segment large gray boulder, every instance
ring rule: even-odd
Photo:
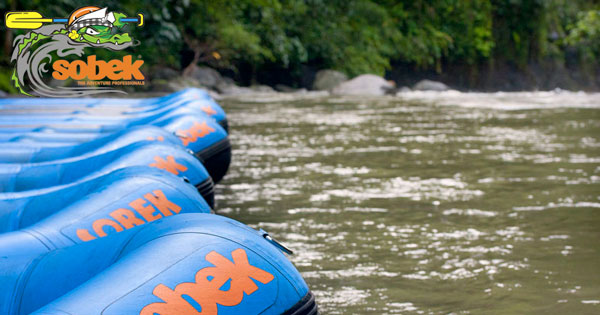
[[[276,91],[287,93],[293,93],[298,91],[301,89],[291,87],[283,84],[276,84],[274,87]]]
[[[389,91],[394,89],[394,84],[377,75],[365,74],[366,75],[361,75],[350,80],[342,83],[332,89],[331,93],[334,95],[375,95],[373,96],[385,95]]]
[[[261,93],[273,93],[277,92],[271,87],[266,85],[251,85],[250,87],[253,91]]]
[[[449,87],[443,83],[435,81],[427,80],[422,80],[415,84],[413,88],[414,90],[423,91],[445,91],[449,90]]]
[[[255,92],[250,88],[248,87],[241,87],[234,84],[220,84],[218,87],[217,91],[222,94],[225,95],[233,95],[250,94]]]
[[[179,90],[190,87],[199,88],[207,90],[209,89],[205,86],[201,85],[196,79],[189,77],[177,76],[179,77],[172,78],[168,80],[164,79],[156,79],[152,81],[152,85],[151,89],[154,91],[173,92],[179,91]]]
[[[332,70],[321,70],[316,73],[315,80],[313,84],[313,90],[318,90],[320,91],[325,90],[329,90],[335,87],[341,83],[348,80],[347,76],[343,73],[338,71]]]
[[[238,86],[232,82],[222,83],[217,86],[217,91],[224,95],[232,95],[255,94],[262,94],[277,93],[272,87],[265,85],[253,85],[249,87],[244,87]]]
[[[203,67],[193,66],[184,71],[184,76],[191,78],[197,81],[201,85],[211,89],[215,89],[223,80],[223,78],[220,73],[213,69],[208,67]]]
[[[153,80],[169,80],[174,79],[180,76],[180,74],[178,71],[168,67],[158,67],[154,69],[152,77]]]

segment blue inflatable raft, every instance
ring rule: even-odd
[[[275,244],[261,233],[230,219],[210,214],[183,214],[162,219],[96,240],[72,246],[52,249],[41,247],[35,251],[14,242],[15,251],[3,256],[0,262],[0,314],[133,314],[151,315],[160,314],[316,314],[316,305],[304,280]],[[0,246],[5,247],[12,241],[0,237]]]
[[[46,115],[56,114],[60,115],[83,116],[90,115],[131,117],[142,115],[150,115],[184,106],[192,107],[202,111],[214,119],[227,131],[228,124],[225,112],[204,90],[189,88],[163,97],[139,99],[113,98],[54,98],[50,99],[40,98],[10,98],[0,99],[0,115],[12,115],[17,114],[28,115],[34,112]]]
[[[149,166],[183,177],[205,194],[208,201],[212,203],[213,198],[212,194],[213,182],[205,167],[191,154],[181,147],[160,143],[136,143],[116,150],[92,156],[86,156],[46,162],[26,164],[0,164],[0,192],[7,192],[23,191],[67,184],[79,180],[84,180],[106,174],[118,169],[134,166]]]
[[[227,133],[222,127],[213,120],[203,115],[179,115],[162,117],[153,122],[154,126],[160,127],[164,130],[177,136],[181,144],[193,152],[198,159],[204,164],[214,181],[218,182],[227,172],[231,159],[231,147]],[[106,131],[101,128],[84,129],[80,132],[67,128],[68,133],[60,133],[66,131],[49,127],[37,127],[27,132],[17,130],[11,133],[0,133],[0,142],[23,144],[22,148],[15,149],[15,154],[8,145],[2,155],[15,157],[22,155],[22,151],[31,146],[35,148],[65,146],[69,145],[75,146],[86,141],[91,142],[83,146],[88,149],[93,145],[99,146],[117,138],[116,133],[127,133],[140,125],[135,125],[119,129]],[[145,139],[160,141],[170,138],[161,133],[149,135]],[[7,129],[0,126],[0,131]]]
[[[176,315],[195,314],[259,314],[318,315],[316,302],[304,280],[285,255],[292,252],[262,231],[257,231],[236,221],[214,214],[214,186],[227,172],[231,159],[225,112],[206,92],[195,88],[162,97],[147,99],[0,99],[0,314],[14,315],[19,314],[71,315],[104,314]]]
[[[7,254],[14,252],[38,252],[40,248],[59,248],[103,237],[154,221],[163,217],[190,212],[210,213],[211,209],[204,199],[198,194],[193,187],[179,178],[157,171],[138,167],[124,169],[92,180],[64,187],[56,187],[40,192],[30,191],[24,194],[0,194],[1,217],[3,221],[0,227],[0,232],[12,232],[0,234],[0,253]],[[53,205],[42,206],[46,203]]]
[[[102,137],[98,138],[91,137],[93,140],[87,142],[71,144],[72,143],[55,143],[51,145],[42,138],[37,141],[11,142],[5,142],[1,144],[0,155],[0,163],[34,163],[75,157],[83,155],[89,156],[107,152],[122,148],[133,143],[146,142],[161,142],[176,145],[182,145],[181,139],[176,136],[172,133],[158,127],[145,125],[135,127]],[[63,136],[69,136],[69,141],[73,141],[71,134],[63,134]]]
[[[107,225],[112,230],[124,230],[166,216],[178,213],[183,209],[196,209],[200,212],[210,212],[211,208],[209,204],[194,187],[181,178],[150,167],[141,166],[120,169],[105,175],[65,185],[14,193],[0,193],[0,234],[29,227],[43,220],[46,226],[51,221],[59,224],[53,229],[59,231],[76,221],[88,221],[93,227],[96,217],[114,221]],[[164,204],[173,203],[172,210],[160,208],[156,209],[154,203],[158,197],[164,199]],[[98,230],[101,225],[88,230],[95,235],[108,233],[102,229]],[[55,215],[59,219],[50,219]],[[82,224],[88,227],[90,224]]]

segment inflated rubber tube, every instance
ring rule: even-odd
[[[12,125],[19,125],[25,123],[31,124],[58,123],[81,124],[107,125],[116,123],[127,124],[131,124],[143,121],[151,121],[167,115],[188,113],[205,115],[214,119],[217,114],[208,104],[201,105],[194,101],[180,104],[169,105],[153,111],[141,113],[132,113],[112,115],[107,110],[105,115],[97,114],[91,115],[83,111],[66,111],[62,113],[55,110],[51,112],[28,110],[0,110],[0,124],[5,126]],[[224,117],[219,118],[224,119]]]
[[[166,103],[170,103],[182,100],[188,100],[193,99],[202,100],[213,99],[205,90],[196,88],[187,88],[176,92],[159,97],[147,98],[0,98],[0,107],[5,108],[35,106],[40,106],[51,107],[55,106],[62,107],[67,105],[84,107],[103,106],[118,106],[116,107],[128,106],[142,108],[162,106]]]
[[[83,143],[70,145],[66,144],[50,146],[48,144],[31,142],[19,143],[8,142],[1,145],[0,154],[0,163],[31,163],[70,158],[83,155],[87,156],[100,154],[121,148],[134,143],[145,142],[161,142],[176,145],[182,145],[181,140],[172,133],[158,127],[146,125],[144,126],[139,126],[128,129]]]
[[[58,120],[58,116],[63,116],[62,119],[70,119],[76,117],[93,119],[99,117],[118,119],[137,118],[151,116],[163,115],[167,112],[180,107],[186,107],[200,110],[218,122],[224,129],[228,130],[227,118],[224,111],[205,91],[191,88],[161,98],[145,99],[53,99],[42,98],[30,99],[17,98],[19,99],[0,99],[0,112],[6,117],[15,115],[17,119],[25,115],[29,116],[46,115]]]
[[[39,248],[38,252],[27,250],[6,254],[0,262],[0,272],[3,280],[0,284],[0,314],[105,314],[200,314],[279,314],[299,309],[298,304],[311,301],[308,287],[296,269],[280,251],[260,233],[236,221],[212,214],[179,214],[100,239],[60,249]],[[24,249],[31,248],[16,243],[13,245]],[[6,242],[0,235],[0,242],[6,247]]]
[[[208,165],[207,169],[216,184],[226,173],[230,163],[231,155],[231,147],[228,138],[227,132],[217,123],[213,120],[203,115],[179,115],[169,116],[154,121],[153,125],[173,133],[179,137],[182,144],[193,152],[202,161]],[[58,141],[72,139],[79,141],[86,140],[90,141],[103,135],[108,137],[107,133],[97,133],[86,134],[82,139],[82,134],[74,133],[56,133],[61,130],[47,128],[41,130],[35,135],[40,137],[40,141],[35,144],[39,146],[58,146],[51,141]],[[36,139],[32,138],[32,134],[4,134],[0,133],[0,143],[2,140],[13,141],[31,141]],[[2,136],[8,136],[7,139]]]
[[[171,132],[181,131],[185,131],[180,124],[176,124],[178,120],[184,118],[188,121],[198,122],[200,124],[206,123],[210,129],[215,129],[222,137],[226,137],[227,133],[219,124],[203,115],[193,114],[180,114],[178,115],[169,115],[141,125],[133,124],[130,126],[117,126],[85,125],[73,126],[57,124],[39,125],[34,125],[0,126],[0,142],[38,142],[38,145],[44,145],[55,146],[58,144],[80,143],[89,141],[118,132],[125,130],[147,125],[157,126]]]
[[[230,166],[232,157],[231,146],[228,138],[226,138],[208,148],[195,154],[196,157],[201,161],[208,171],[211,177],[215,183],[219,183],[226,174]]]
[[[219,121],[217,121],[222,128],[228,133],[229,133],[229,126],[227,118],[224,119]]]
[[[208,115],[212,114],[217,115],[211,106],[214,101],[210,101],[186,100],[187,101],[164,104],[163,106],[150,109],[138,109],[130,107],[95,107],[95,108],[76,106],[68,106],[62,107],[52,106],[50,107],[42,105],[34,107],[20,107],[4,108],[0,107],[0,115],[3,117],[9,117],[19,120],[26,118],[23,116],[30,116],[37,120],[47,120],[60,121],[76,117],[83,121],[88,120],[92,122],[100,120],[114,120],[139,119],[160,114],[164,115],[171,111],[181,108],[191,108],[197,110],[201,110]]]
[[[67,159],[47,162],[24,164],[0,164],[0,192],[11,192],[37,189],[66,184],[77,181],[100,176],[122,168],[133,166],[150,166],[185,178],[195,186],[203,187],[207,181],[212,183],[210,176],[200,161],[185,149],[175,145],[160,143],[137,143],[109,152],[89,157]],[[212,195],[205,196],[210,204],[215,199]]]
[[[21,114],[32,113],[50,115],[61,115],[72,114],[76,115],[109,116],[121,116],[147,114],[154,112],[176,107],[186,104],[194,104],[197,108],[202,110],[205,105],[210,107],[203,109],[207,112],[219,111],[222,113],[214,113],[218,116],[225,114],[221,107],[211,98],[180,98],[164,102],[158,105],[152,106],[132,106],[128,104],[103,104],[104,99],[94,99],[100,102],[95,104],[54,104],[56,99],[35,98],[28,104],[22,104],[24,98],[18,98],[14,99],[8,98],[3,98],[0,104],[0,113],[5,114]],[[122,99],[120,100],[127,101],[132,99]]]
[[[212,119],[203,111],[195,108],[185,107],[179,107],[172,110],[162,113],[127,119],[116,118],[79,116],[74,115],[58,116],[13,115],[0,115],[0,131],[4,133],[9,132],[14,129],[16,131],[31,131],[53,125],[60,125],[69,129],[69,132],[102,132],[119,130],[134,126],[152,124],[156,121],[171,117],[183,115],[195,115]]]
[[[167,117],[162,120],[156,121],[155,125],[160,126],[166,130],[172,131],[181,138],[182,144],[192,151],[199,160],[204,164],[215,183],[220,182],[227,172],[231,162],[231,146],[228,135],[220,125],[212,123],[208,120],[199,121],[196,117],[189,115],[180,115],[182,116]]]
[[[181,178],[150,167],[141,166],[121,169],[99,177],[66,185],[17,193],[0,193],[0,234],[27,228],[32,233],[43,233],[45,239],[53,239],[52,233],[64,233],[73,238],[73,227],[84,228],[91,237],[98,237],[99,233],[94,231],[93,224],[102,220],[110,220],[113,227],[105,229],[114,232],[118,229],[126,229],[149,222],[164,216],[168,216],[188,211],[211,213],[211,208],[203,197],[199,195],[194,187]]]

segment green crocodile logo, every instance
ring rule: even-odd
[[[30,29],[26,34],[17,36],[14,41],[11,61],[15,66],[11,79],[21,93],[32,96],[57,97],[79,97],[87,95],[111,92],[116,93],[125,93],[124,91],[108,87],[91,87],[87,86],[67,87],[53,87],[44,82],[44,76],[49,70],[49,65],[56,61],[52,59],[58,56],[58,61],[67,62],[60,59],[70,55],[83,56],[85,48],[100,48],[118,51],[140,44],[124,31],[126,24],[135,23],[140,27],[145,23],[142,13],[134,18],[128,18],[125,13],[111,12],[106,8],[87,6],[76,10],[67,18],[46,18],[36,11],[16,12],[7,12],[5,18],[5,23],[8,28],[17,29]],[[30,90],[26,91],[26,85]]]

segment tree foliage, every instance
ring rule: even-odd
[[[340,70],[352,76],[364,73],[384,74],[394,62],[412,64],[418,69],[431,69],[442,73],[446,64],[463,64],[473,67],[499,61],[521,66],[543,59],[563,60],[568,51],[576,50],[581,62],[596,65],[600,48],[600,3],[596,0],[330,0],[151,0],[142,2],[130,0],[108,0],[96,4],[132,14],[145,13],[147,23],[143,28],[132,28],[133,36],[142,42],[138,49],[148,64],[174,67],[183,71],[191,64],[205,64],[222,70],[235,71],[242,69],[257,72],[267,65],[287,69],[293,74],[304,65]],[[88,1],[72,0],[43,1],[39,0],[11,0],[0,4],[2,10],[37,10],[47,16],[58,17],[67,16],[75,8],[89,4]],[[5,47],[0,65],[8,67],[9,50]],[[2,33],[6,40],[11,29]]]

